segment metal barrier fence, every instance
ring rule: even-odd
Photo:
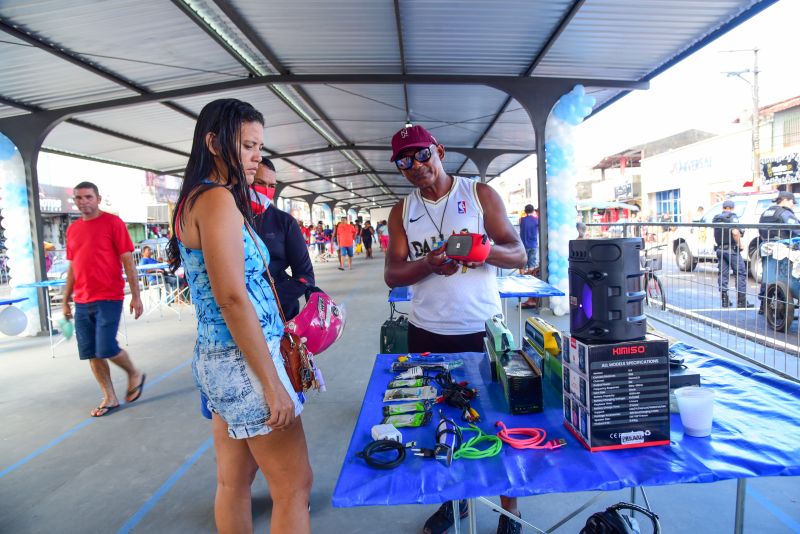
[[[650,319],[661,322],[788,378],[800,381],[800,320],[796,320],[795,312],[800,303],[800,238],[784,239],[790,235],[800,236],[800,225],[738,224],[734,226],[729,224],[691,223],[627,223],[619,224],[593,223],[588,225],[586,237],[643,237],[645,249],[642,254],[643,282],[646,294],[645,312]],[[714,232],[718,233],[723,247],[716,246]],[[759,230],[767,231],[767,241],[760,237]],[[720,290],[726,285],[727,293]]]

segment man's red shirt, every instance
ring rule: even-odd
[[[134,248],[125,223],[117,216],[102,212],[100,216],[90,220],[78,219],[67,228],[66,243],[67,258],[71,263],[74,278],[73,299],[76,303],[86,303],[104,300],[124,300],[124,281],[122,275],[122,264],[120,256],[126,252],[132,252]]]
[[[337,235],[337,242],[340,247],[346,247],[353,246],[356,233],[356,227],[348,223],[340,223],[338,226],[336,231]]]

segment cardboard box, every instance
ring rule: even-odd
[[[542,378],[541,370],[537,367],[534,361],[527,357],[522,351],[515,350],[495,355],[497,359],[496,363],[498,380],[502,385],[505,398],[509,407],[509,412],[513,414],[523,414],[543,411]]]
[[[616,343],[588,344],[570,337],[568,351],[563,358],[563,401],[565,426],[591,451],[663,445],[668,445],[670,432],[669,403],[669,357],[667,340],[649,333],[644,340]]]

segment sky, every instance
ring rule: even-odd
[[[725,72],[753,70],[753,49],[758,47],[759,79],[759,103],[762,107],[800,94],[800,41],[796,26],[800,18],[800,0],[781,0],[652,80],[648,91],[635,91],[588,119],[577,128],[575,149],[578,168],[589,169],[604,157],[633,146],[665,137],[690,129],[699,129],[720,134],[735,127],[733,120],[752,113],[752,85],[739,78],[726,76]],[[529,176],[535,172],[535,158],[529,158],[503,174],[510,178]],[[751,71],[740,75],[749,82],[753,80]],[[733,53],[724,50],[748,50]]]

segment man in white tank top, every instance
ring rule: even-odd
[[[389,287],[412,286],[413,291],[408,338],[409,352],[483,352],[484,321],[502,311],[496,281],[496,268],[518,268],[525,265],[527,258],[524,247],[506,216],[505,206],[497,193],[487,185],[460,177],[450,177],[442,166],[446,150],[423,126],[413,126],[399,130],[392,138],[392,161],[415,188],[413,192],[394,206],[389,217],[389,247],[386,257],[384,278]],[[463,231],[488,235],[492,242],[491,251],[485,263],[461,264],[447,258],[442,245],[448,236]],[[426,523],[423,531],[427,534],[442,534],[453,524],[452,505],[446,502]],[[520,532],[521,525],[502,516],[497,533]],[[503,508],[519,516],[516,499],[500,496]],[[462,502],[462,517],[466,516],[466,503]]]

